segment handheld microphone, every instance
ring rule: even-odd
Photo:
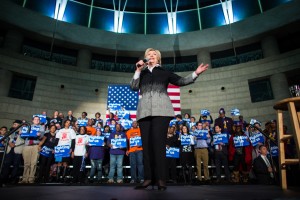
[[[144,58],[143,61],[145,63],[146,63],[151,59],[147,58]],[[141,67],[143,65],[137,64],[137,67]]]

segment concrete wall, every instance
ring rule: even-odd
[[[79,117],[82,111],[87,111],[89,117],[94,116],[94,113],[101,112],[103,116],[106,110],[107,88],[108,84],[128,84],[133,74],[125,73],[109,72],[82,68],[74,66],[67,66],[43,60],[27,57],[17,53],[4,51],[6,50],[0,48],[0,69],[25,74],[38,77],[35,91],[33,101],[22,100],[8,97],[4,95],[0,97],[0,125],[5,125],[9,126],[14,119],[23,119],[30,120],[31,115],[47,111],[50,117],[54,110],[58,110],[66,114],[68,110],[73,110],[76,117]],[[181,103],[182,109],[191,109],[193,114],[197,119],[199,116],[199,110],[205,108],[209,109],[212,113],[213,118],[216,118],[220,107],[224,107],[229,116],[231,108],[238,108],[248,122],[252,117],[263,122],[267,120],[276,118],[275,112],[273,106],[279,99],[267,101],[255,103],[251,103],[251,101],[248,84],[248,80],[272,75],[299,68],[300,64],[300,49],[294,51],[276,56],[272,56],[261,60],[222,68],[210,69],[199,77],[197,81],[192,85],[186,86],[181,88]],[[59,88],[61,84],[65,85],[64,89]],[[189,73],[177,73],[183,76]],[[95,93],[95,88],[99,88],[99,92]],[[225,87],[225,91],[221,91],[221,87]],[[191,94],[187,91],[191,89],[193,91]]]

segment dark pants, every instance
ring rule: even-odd
[[[144,169],[144,176],[145,180],[160,181],[166,181],[166,144],[167,134],[169,123],[172,118],[170,117],[164,117],[158,116],[156,117],[147,117],[139,120],[139,124],[141,131],[141,135],[143,147]]]
[[[6,154],[4,162],[2,171],[1,178],[4,183],[6,183],[8,182],[9,174],[10,174],[10,179],[12,182],[16,182],[18,181],[18,177],[17,177],[20,164],[21,164],[22,158],[22,154],[16,154],[12,148],[11,151],[7,154]],[[11,175],[10,173],[10,166],[13,165],[13,167],[11,172]]]
[[[177,179],[176,174],[177,174],[176,171],[176,163],[177,159],[175,158],[166,158],[166,179],[169,180],[170,180],[170,179],[175,181]]]
[[[47,156],[40,155],[39,166],[39,181],[48,181],[49,177],[50,169],[52,163],[54,159],[53,155],[49,156],[51,157],[45,157]]]
[[[234,167],[234,171],[240,171],[240,164],[242,167],[242,169],[245,173],[247,170],[247,166],[245,160],[245,156],[242,154],[234,154],[233,163]]]
[[[78,182],[82,183],[84,182],[85,174],[85,164],[84,157],[82,156],[75,156],[73,160],[73,168],[72,172],[73,180],[74,183]]]
[[[216,167],[217,179],[221,179],[221,168],[223,164],[224,168],[225,174],[227,180],[230,180],[230,174],[228,164],[228,160],[227,156],[224,152],[220,151],[216,151],[215,154],[215,161]]]

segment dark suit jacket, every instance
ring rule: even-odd
[[[218,125],[221,129],[223,134],[225,132],[224,129],[224,122],[225,120],[226,121],[227,131],[229,134],[233,134],[232,128],[233,126],[233,120],[231,118],[227,117],[226,116],[224,120],[222,119],[224,118],[220,118],[220,117],[216,119],[215,120],[214,126]]]
[[[272,182],[272,178],[270,176],[270,171],[269,173],[268,168],[265,162],[261,156],[260,156],[256,158],[255,158],[253,162],[253,169],[255,174],[257,178],[259,183],[262,184],[271,184]],[[270,163],[271,165],[271,161],[268,159]]]

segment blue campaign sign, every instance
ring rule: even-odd
[[[170,127],[174,125],[176,125],[176,121],[178,121],[176,119],[172,119],[169,124]]]
[[[179,158],[179,153],[180,149],[176,147],[172,147],[168,148],[166,146],[166,157],[173,158]]]
[[[116,128],[115,127],[117,126],[110,124],[112,125],[109,125],[111,132],[115,132]]]
[[[45,146],[44,145],[40,152],[40,154],[46,157],[50,157],[52,154],[53,149],[49,148]]]
[[[132,127],[132,123],[133,121],[129,119],[123,119],[119,120],[119,122],[125,130],[127,130],[131,128]]]
[[[226,133],[221,133],[223,134],[217,134],[213,135],[214,145],[221,144],[219,143],[227,144],[228,142],[228,137]]]
[[[106,139],[108,139],[110,135],[110,132],[103,132],[102,134],[104,135]]]
[[[37,114],[38,115],[33,115],[33,117],[38,116],[40,120],[40,123],[45,124],[47,122],[46,117],[45,115]]]
[[[250,141],[249,143],[248,138],[247,136],[235,136],[234,138],[233,136],[234,145],[235,147],[239,147],[248,146],[250,145]]]
[[[138,146],[142,146],[142,141],[140,136],[138,136],[130,138],[130,147]]]
[[[111,145],[113,146],[112,149],[122,148],[126,148],[127,146],[126,138],[118,138],[116,139],[111,139]]]
[[[104,142],[105,136],[90,136],[89,139],[89,146],[104,146]]]
[[[182,146],[191,145],[192,144],[192,140],[191,135],[182,135],[180,136],[181,144]]]
[[[39,132],[40,128],[40,126],[31,126],[31,128],[30,133],[26,132],[28,131],[28,127],[22,127],[21,132],[21,137],[25,138],[28,137],[37,137],[37,133]]]
[[[206,109],[202,109],[201,111],[200,109],[200,113],[202,116],[206,116],[210,115],[210,111]]]
[[[271,157],[272,156],[277,157],[279,155],[279,151],[278,146],[273,145],[275,146],[271,145],[270,148]]]
[[[110,112],[113,112],[121,110],[122,107],[121,104],[117,103],[109,103],[108,107]]]
[[[70,157],[70,146],[68,145],[63,145],[61,146],[56,146],[55,149],[55,157]]]
[[[256,146],[259,144],[257,143],[262,143],[263,145],[264,141],[264,138],[262,134],[263,133],[259,133],[257,134],[253,134],[253,135],[249,137],[252,144],[252,146]]]
[[[207,140],[207,138],[208,130],[195,130],[194,135],[198,140]]]
[[[86,128],[88,120],[77,120],[78,126],[78,127],[83,126],[85,126]]]

